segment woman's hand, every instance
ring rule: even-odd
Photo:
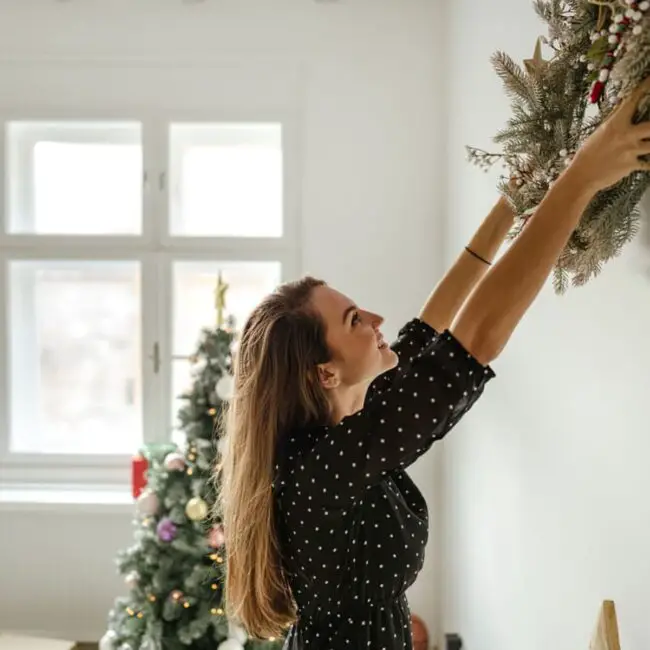
[[[650,154],[650,122],[632,123],[640,100],[646,95],[650,94],[650,77],[648,77],[627,97],[591,135],[581,146],[569,167],[571,174],[580,185],[595,193],[613,185],[635,171],[650,171],[650,164],[639,157]]]
[[[513,244],[481,281],[466,302],[452,325],[452,331],[466,349],[483,363],[491,362],[502,350],[523,316],[537,296],[557,259],[596,192],[609,187],[635,171],[650,171],[650,164],[638,158],[650,153],[650,122],[633,125],[633,118],[640,100],[650,93],[650,78],[642,83],[598,128],[585,142],[572,161],[549,190],[524,229]]]

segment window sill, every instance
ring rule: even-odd
[[[8,484],[0,484],[0,511],[22,513],[26,512],[45,511],[89,513],[102,513],[131,514],[134,510],[134,501],[129,488],[117,486],[93,485],[80,486],[76,485]]]

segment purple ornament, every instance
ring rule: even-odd
[[[157,526],[157,533],[160,540],[164,542],[171,542],[175,537],[177,532],[177,528],[173,521],[169,518],[165,517],[166,518],[161,519]]]

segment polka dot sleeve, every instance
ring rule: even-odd
[[[366,400],[370,400],[382,393],[391,386],[397,376],[404,372],[418,354],[438,336],[438,332],[425,322],[418,318],[413,318],[400,329],[397,339],[391,346],[398,356],[399,361],[396,367],[382,374],[373,381],[368,390]]]
[[[445,331],[424,348],[382,394],[368,402],[361,411],[345,418],[338,425],[326,427],[314,446],[296,469],[297,478],[304,486],[307,481],[313,494],[331,505],[344,506],[347,501],[361,494],[367,487],[376,483],[392,470],[408,466],[429,449],[435,441],[443,438],[470,409],[482,393],[487,382],[494,377],[493,369],[482,365],[464,349],[449,331]]]

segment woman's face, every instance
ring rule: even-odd
[[[310,301],[325,323],[327,344],[332,352],[333,357],[331,361],[321,366],[321,376],[325,388],[335,388],[341,386],[353,386],[364,383],[369,383],[379,375],[396,366],[399,358],[384,340],[379,328],[383,322],[383,317],[359,308],[349,298],[328,286],[324,285],[314,288]]]

